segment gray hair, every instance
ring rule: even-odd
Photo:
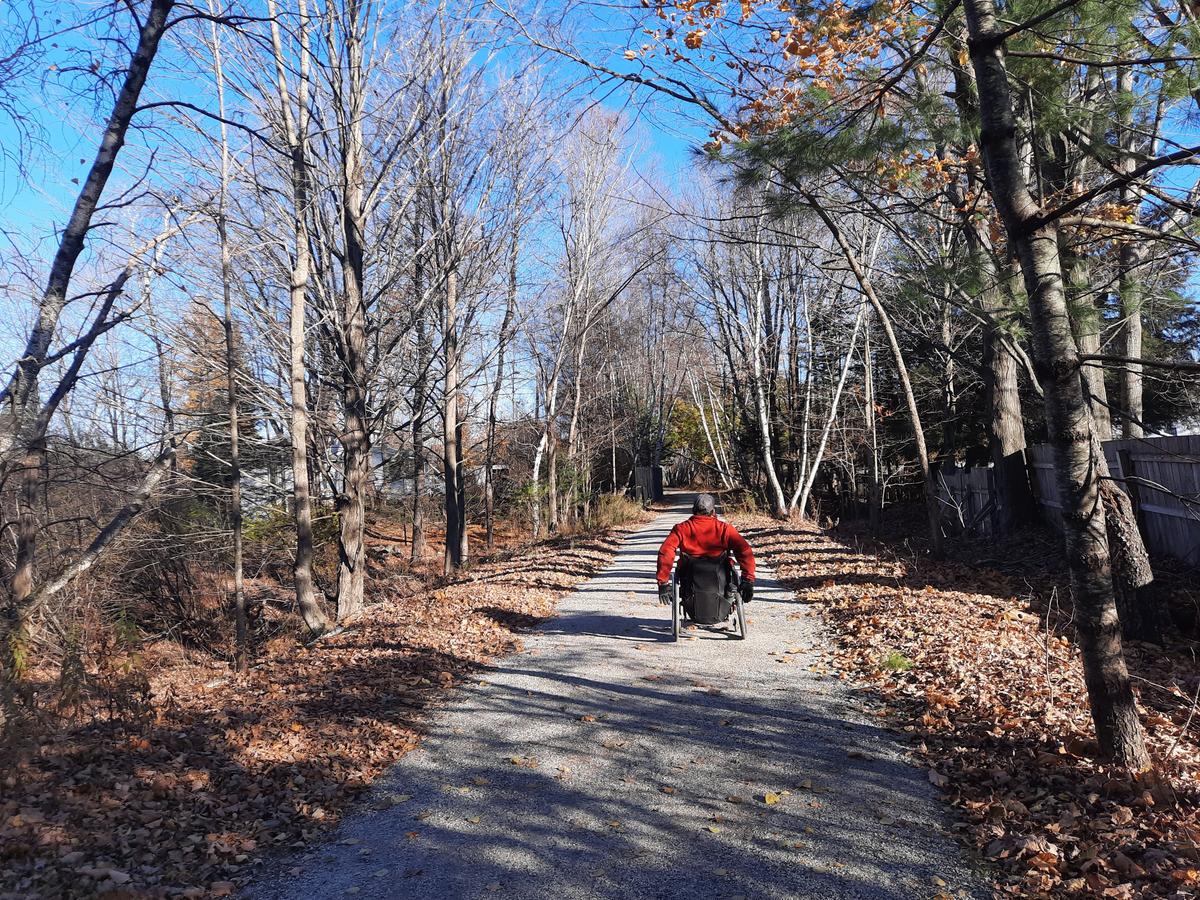
[[[693,515],[714,515],[715,511],[715,499],[711,494],[703,493],[698,495],[693,505]]]

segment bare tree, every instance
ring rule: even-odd
[[[289,292],[288,359],[290,398],[290,434],[292,477],[292,512],[295,525],[296,547],[293,571],[297,607],[306,626],[315,635],[329,630],[329,622],[315,595],[312,571],[313,553],[312,507],[309,478],[309,412],[308,405],[305,322],[311,269],[311,250],[308,222],[311,193],[308,156],[310,117],[310,77],[309,14],[306,0],[298,0],[298,18],[295,31],[298,47],[298,58],[295,112],[288,78],[289,57],[285,54],[275,0],[268,0],[271,42],[277,94],[282,126],[290,158],[292,249]]]

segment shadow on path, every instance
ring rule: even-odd
[[[376,792],[376,808],[346,821],[333,844],[261,878],[248,895],[259,898],[361,897],[682,898],[903,898],[933,896],[944,882],[962,896],[987,896],[942,828],[939,808],[924,774],[903,762],[893,736],[873,723],[839,681],[819,675],[809,648],[821,639],[817,621],[764,571],[750,613],[750,638],[740,642],[704,632],[675,644],[668,640],[669,620],[656,601],[653,578],[654,553],[682,504],[627,540],[611,567],[563,601],[558,615],[529,636],[526,652],[495,664],[438,716],[422,749],[406,757]]]

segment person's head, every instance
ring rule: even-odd
[[[715,502],[714,498],[711,494],[703,493],[698,495],[693,505],[693,515],[699,515],[710,516],[715,514]]]

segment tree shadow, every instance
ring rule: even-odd
[[[858,590],[864,582],[821,565],[839,556],[813,556],[809,539],[793,546],[781,539],[771,550],[781,581],[821,606],[835,633],[837,664],[865,681],[863,694],[897,712],[924,743],[928,757],[948,776],[947,795],[971,821],[968,833],[975,844],[999,858],[1016,881],[1032,872],[1022,835],[1061,833],[1068,841],[1077,839],[1075,820],[1104,821],[1134,810],[1132,823],[1119,835],[1088,831],[1100,854],[1120,853],[1137,864],[1084,881],[1096,892],[1121,882],[1150,895],[1168,882],[1169,871],[1195,857],[1195,841],[1185,826],[1200,801],[1195,785],[1194,741],[1186,732],[1200,679],[1193,641],[1180,641],[1163,648],[1128,642],[1125,655],[1144,710],[1147,738],[1165,774],[1172,775],[1178,808],[1150,799],[1146,783],[1098,763],[1075,649],[1074,615],[1056,534],[1034,530],[1010,540],[951,544],[947,558],[937,562],[922,558],[919,543],[905,536],[879,542],[860,553],[831,537],[825,538],[835,554],[854,554],[859,573],[896,572],[896,578],[881,578],[878,590]],[[889,648],[911,655],[912,671],[887,671],[876,656]],[[1080,858],[1067,857],[1057,873],[1066,881],[1088,873]]]
[[[430,598],[411,615],[406,605],[411,599],[372,582],[371,591],[387,600],[374,604],[360,628],[306,648],[291,646],[259,661],[246,677],[234,677],[224,665],[204,662],[159,674],[163,688],[145,720],[92,717],[61,728],[32,758],[14,763],[0,799],[0,894],[87,897],[124,890],[163,894],[229,880],[261,854],[298,846],[324,832],[369,785],[419,741],[429,708],[443,704],[452,686],[479,669],[478,653],[500,652],[511,645],[511,634],[479,608],[480,599],[465,595],[446,611],[443,600]],[[511,582],[516,600],[524,588],[567,591],[571,581],[609,561],[612,542],[580,538],[564,541],[561,556],[535,556]],[[485,624],[483,649],[462,653],[456,614]],[[502,578],[507,574],[482,567],[432,585],[431,590]],[[509,621],[525,625],[520,609],[513,609]]]
[[[882,752],[848,756],[846,748],[891,745],[892,737],[876,726],[849,724],[831,709],[750,700],[701,688],[688,674],[632,684],[573,674],[607,664],[604,645],[571,644],[542,650],[535,668],[519,657],[483,670],[488,685],[467,690],[440,718],[422,748],[375,788],[376,807],[352,816],[320,857],[286,857],[267,865],[249,897],[336,897],[352,887],[360,897],[395,897],[396,877],[404,878],[405,889],[426,897],[474,897],[485,885],[508,896],[609,898],[723,896],[912,897],[946,872],[944,859],[910,852],[900,837],[906,828],[928,828],[928,786],[910,766]],[[363,851],[388,871],[382,882],[364,878]],[[775,807],[754,799],[763,786],[788,793]],[[595,633],[586,614],[569,633],[583,639]],[[678,755],[658,756],[665,735],[680,748]],[[299,866],[306,875],[294,885],[282,873]],[[784,758],[792,775],[782,784],[778,762]],[[368,666],[358,676],[369,682],[376,673]]]

